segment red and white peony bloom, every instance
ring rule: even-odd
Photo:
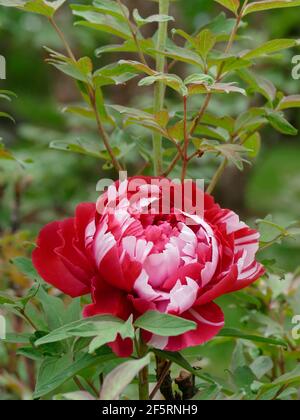
[[[144,338],[150,346],[160,349],[175,351],[202,344],[215,336],[225,324],[222,310],[213,301],[220,296],[244,288],[263,275],[264,269],[255,259],[259,244],[259,233],[245,225],[234,212],[220,208],[211,196],[200,191],[203,199],[203,215],[191,211],[192,206],[187,205],[181,210],[175,207],[174,191],[180,187],[165,179],[173,192],[169,196],[170,209],[166,214],[163,210],[163,190],[155,178],[132,178],[126,181],[114,183],[100,198],[97,204],[85,203],[78,205],[74,218],[49,224],[40,233],[37,247],[33,254],[34,265],[43,279],[63,292],[73,297],[91,293],[93,303],[84,308],[84,317],[100,314],[110,314],[126,320],[132,314],[136,318],[150,309],[179,316],[197,322],[197,329],[175,337],[160,337],[144,331]],[[118,355],[127,356],[132,353],[132,343],[130,339],[123,340],[119,337],[111,346]],[[128,185],[137,179],[143,181],[136,183],[134,191]],[[192,193],[200,192],[194,183]],[[149,210],[153,205],[156,209],[153,213]],[[188,197],[187,202],[194,201]]]

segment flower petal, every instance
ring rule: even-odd
[[[76,270],[70,271],[57,251],[58,248],[61,251],[64,244],[60,232],[62,222],[54,222],[44,227],[40,233],[37,242],[37,247],[34,251],[32,257],[34,265],[41,277],[46,281],[63,292],[73,297],[77,297],[86,294],[90,291],[89,285],[82,281],[82,277],[81,274],[77,277],[75,273]],[[69,262],[77,266],[78,260]],[[70,221],[64,222],[69,225]],[[70,257],[71,254],[67,255]]]

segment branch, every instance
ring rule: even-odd
[[[99,113],[97,107],[95,95],[95,91],[90,85],[86,84],[89,93],[89,97],[94,112],[97,125],[98,131],[103,141],[105,147],[111,159],[114,166],[117,171],[121,171],[122,167],[115,156],[113,150],[110,145],[109,138],[108,134],[107,134],[100,118]],[[63,33],[56,23],[53,17],[47,18],[51,24],[61,40],[69,56],[72,61],[77,62],[76,58],[68,42]]]
[[[137,32],[136,29],[131,21],[128,17],[124,6],[121,0],[117,0],[118,3],[123,15],[126,20],[130,31],[132,35],[134,41],[137,48],[140,59],[143,64],[148,65],[141,47],[137,36]]]
[[[163,164],[162,160],[162,136],[157,133],[153,133],[153,144],[154,162],[155,174],[159,176],[162,172],[162,168]],[[164,104],[165,92],[165,85],[161,82],[157,82],[155,86],[154,97],[154,113],[159,113],[162,109]],[[158,33],[157,43],[156,47],[157,51],[164,51],[165,49],[167,40],[168,22],[159,22],[159,26]],[[164,55],[157,53],[156,56],[156,71],[159,73],[163,73],[165,68],[165,59]],[[159,14],[169,15],[169,0],[159,0]]]
[[[226,158],[224,158],[210,183],[206,191],[208,194],[212,194],[224,171],[225,170],[228,163],[228,159]]]

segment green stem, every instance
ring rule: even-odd
[[[24,309],[21,309],[19,312],[32,328],[36,331],[38,331],[38,328],[37,327],[27,314],[26,314]]]
[[[153,136],[153,144],[154,164],[155,174],[159,176],[162,172],[162,136],[156,132]],[[165,94],[165,86],[162,82],[158,82],[155,86],[154,99],[154,112],[155,114],[159,112],[163,109]],[[160,22],[159,25],[157,43],[156,47],[157,51],[164,51],[166,46],[168,29],[168,22]],[[165,56],[161,54],[156,54],[156,72],[163,73],[165,69]],[[170,0],[159,0],[159,14],[169,15],[169,10]]]
[[[220,165],[206,191],[208,194],[212,194],[223,173],[226,168],[228,163],[228,159],[226,158],[224,158],[224,159]]]
[[[64,34],[56,23],[54,19],[55,18],[50,17],[49,20],[50,24],[51,24],[61,40],[68,54],[71,59],[72,60],[76,62],[76,59],[68,42],[64,35]]]
[[[148,366],[145,366],[139,373],[139,400],[149,400],[149,373]],[[142,338],[141,336],[138,342],[138,351],[139,357],[144,357],[147,353],[148,349],[147,346]]]
[[[188,161],[188,153],[189,139],[189,135],[187,129],[187,96],[184,96],[183,100],[184,102],[184,143],[183,160],[182,173],[181,180],[183,184],[186,176]]]
[[[126,12],[124,5],[121,0],[117,0],[117,2],[128,25],[128,26],[133,38],[133,40],[135,44],[136,45],[140,60],[143,64],[147,65],[147,61],[146,60],[142,49],[138,38],[137,32],[138,32],[135,26],[131,21]]]
[[[110,145],[110,140],[108,135],[103,125],[97,108],[96,99],[96,94],[94,89],[88,84],[86,84],[87,89],[89,96],[92,108],[95,115],[98,131],[101,137],[105,147],[112,161],[113,166],[114,166],[116,171],[118,172],[123,170],[122,166],[117,159],[111,146]],[[63,32],[59,27],[53,17],[48,19],[54,29],[61,40],[65,48],[70,59],[77,63],[76,58]]]

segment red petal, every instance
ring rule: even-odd
[[[122,339],[119,334],[117,338],[114,342],[108,344],[113,351],[118,357],[130,357],[133,352],[133,342],[130,338]]]
[[[84,308],[83,315],[86,317],[105,314],[115,316],[120,318],[126,320],[128,319],[132,312],[132,306],[127,296],[127,294],[120,290],[113,287],[104,281],[99,278],[94,278],[92,282],[93,296],[93,304],[88,305]]]
[[[214,285],[208,284],[206,288],[201,292],[201,296],[197,299],[196,304],[199,305],[203,305],[213,301],[218,297],[227,293],[231,292],[235,285],[237,281],[238,271],[236,266],[233,266],[231,270],[224,278]]]
[[[40,233],[37,243],[37,247],[33,253],[33,263],[38,272],[44,280],[72,297],[76,297],[88,293],[91,289],[78,278],[67,268],[62,259],[56,252],[57,248],[61,248],[63,245],[63,241],[59,233],[62,225],[58,222],[54,222],[44,227]]]
[[[95,203],[82,203],[77,206],[75,216],[75,225],[79,246],[83,250],[85,250],[85,233],[87,225],[95,218],[96,207]]]
[[[212,302],[206,305],[195,307],[181,315],[183,318],[191,320],[197,323],[197,329],[187,332],[186,333],[176,337],[170,337],[164,349],[162,350],[175,351],[179,351],[194,346],[200,345],[210,340],[217,335],[224,325],[224,315],[221,309],[214,303]]]

